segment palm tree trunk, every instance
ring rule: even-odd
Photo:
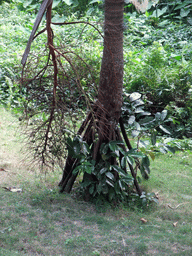
[[[110,121],[114,122],[118,122],[121,114],[122,99],[123,79],[123,15],[124,1],[120,0],[105,0],[105,9],[104,42],[104,46],[102,63],[100,75],[100,81],[98,99],[101,104],[105,110],[108,114]]]

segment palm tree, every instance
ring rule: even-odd
[[[122,95],[123,89],[123,22],[124,0],[105,0],[104,42],[104,46],[100,77],[99,87],[97,99],[91,109],[86,118],[83,122],[77,134],[89,145],[91,146],[92,157],[96,166],[102,158],[100,150],[102,144],[112,141],[123,141],[124,138],[125,145],[120,146],[126,151],[126,146],[130,151],[131,145],[127,137],[121,117],[121,109],[123,101]],[[54,65],[55,77],[54,82],[56,91],[57,79],[57,66],[55,54],[52,46],[52,36],[50,26],[52,0],[44,0],[38,13],[36,21],[22,60],[22,64],[25,65],[30,46],[44,12],[47,8],[47,21],[48,41],[50,44],[50,51]],[[61,192],[64,191],[70,192],[78,174],[79,173],[74,174],[73,171],[79,163],[79,159],[74,157],[69,154],[67,158],[62,178],[59,184],[61,187]],[[148,0],[130,0],[138,9],[142,9],[147,6]],[[139,195],[142,193],[137,181],[136,174],[131,164],[128,163],[132,175],[134,180],[134,184]],[[84,175],[84,180],[92,180],[97,183],[97,179],[94,174],[85,172]],[[108,158],[111,165],[115,166],[120,163],[116,156]],[[48,134],[53,115],[54,108],[52,108],[49,124],[47,130],[47,134]],[[114,170],[113,175],[117,181],[119,177],[118,172]],[[120,160],[123,157],[120,154]]]

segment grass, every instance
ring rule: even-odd
[[[149,191],[158,192],[159,198],[159,206],[151,206],[145,210],[136,206],[131,208],[124,206],[117,208],[106,206],[97,206],[77,199],[74,195],[62,194],[58,193],[57,185],[62,173],[58,170],[45,176],[21,161],[22,157],[20,150],[23,146],[18,120],[3,108],[0,108],[0,167],[6,171],[0,171],[0,244],[0,255],[12,256],[17,255],[84,255],[98,255],[103,256],[120,255],[192,255],[192,163],[191,152],[180,152],[174,155],[161,155],[156,158],[151,167],[152,171],[150,180],[142,184]],[[14,193],[6,190],[2,187],[13,187],[22,188],[22,193]],[[143,217],[148,221],[144,224],[139,220]]]

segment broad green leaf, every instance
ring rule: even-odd
[[[114,165],[110,166],[121,175],[124,176],[126,175],[124,171],[118,166]]]
[[[110,144],[104,144],[104,142],[101,146],[100,151],[100,153],[106,155],[108,151],[109,145]]]
[[[126,177],[122,177],[121,180],[127,185],[132,185],[134,180],[132,176],[129,176],[127,173]]]
[[[168,134],[172,134],[171,133],[168,129],[161,125],[159,125],[159,128],[163,131]]]
[[[140,116],[150,116],[152,114],[149,112],[144,111],[140,113]]]
[[[116,151],[118,147],[117,143],[114,141],[110,141],[112,142],[108,142],[110,143],[108,144],[110,149],[112,150],[110,151]]]
[[[100,174],[106,173],[105,172],[109,169],[105,167],[100,170]]]
[[[73,170],[73,174],[77,174],[81,169],[82,167],[80,165],[78,166]]]
[[[167,115],[168,110],[167,112],[167,110],[163,110],[161,113],[161,120],[163,120],[164,121]]]
[[[141,132],[137,130],[133,130],[132,133],[132,134],[133,137],[137,137],[140,133]]]
[[[149,156],[150,156],[152,160],[155,160],[155,154],[153,152],[149,152]]]
[[[133,166],[134,162],[134,160],[131,156],[127,155],[129,156],[126,156],[126,159],[128,163],[132,166]]]
[[[28,0],[30,1],[25,1],[23,4],[24,9],[25,8],[29,6],[32,2],[34,0]]]
[[[99,3],[102,1],[98,0],[93,0],[88,4]]]
[[[165,146],[166,150],[171,152],[171,153],[175,154],[175,148],[170,146]]]
[[[81,183],[81,187],[85,188],[86,187],[92,184],[92,182],[93,181],[87,180]]]
[[[136,114],[144,112],[143,108],[142,108],[139,107],[135,109],[135,113],[138,113]]]
[[[175,10],[180,9],[187,6],[189,4],[191,4],[191,0],[186,0],[182,3],[181,1],[175,8]]]
[[[155,118],[156,120],[160,120],[161,118],[161,114],[162,113],[158,112],[155,114]]]
[[[54,0],[52,6],[52,8],[54,8],[62,1],[60,0]]]
[[[114,187],[114,183],[110,180],[106,179],[106,183],[112,187]]]
[[[105,174],[107,178],[108,177],[110,180],[114,180],[115,179],[114,175],[110,172],[106,172]]]
[[[159,149],[161,153],[166,154],[167,152],[167,151],[164,147],[160,147]]]
[[[124,168],[126,167],[126,158],[124,157],[122,157],[121,162],[121,167]]]
[[[84,166],[84,170],[86,173],[91,174],[94,170],[94,166]]]
[[[142,153],[137,151],[137,149],[132,149],[128,151],[127,154],[129,156],[138,158],[142,158],[143,156],[143,154]]]
[[[137,92],[132,93],[129,97],[130,101],[132,102],[137,100],[141,98],[141,94]]]
[[[77,4],[77,1],[75,0],[63,0],[63,2],[64,2],[68,5]]]
[[[144,101],[140,99],[137,99],[137,100],[133,102],[133,106],[136,107],[144,105]]]
[[[135,122],[135,115],[134,117],[133,115],[129,117],[128,124],[131,125]]]
[[[151,141],[152,145],[155,145],[156,143],[156,134],[157,133],[153,132],[151,134]]]
[[[121,180],[118,181],[120,189],[123,190],[124,190],[124,187]]]
[[[146,167],[150,166],[150,161],[147,155],[143,157],[142,160],[142,164]]]
[[[177,60],[183,59],[182,58],[182,56],[177,54],[173,54],[172,52],[171,57],[172,57],[176,59]]]
[[[180,15],[182,18],[187,17],[191,10],[189,9],[191,8],[187,9],[182,8],[180,12]]]
[[[157,17],[159,17],[166,13],[167,11],[167,6],[162,9],[158,9],[157,12]],[[155,10],[155,12],[156,12],[156,11]]]

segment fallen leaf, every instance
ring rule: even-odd
[[[0,167],[0,171],[8,172],[5,170],[5,169]]]
[[[5,189],[11,192],[22,192],[22,190],[23,189],[19,188],[11,187],[13,188],[9,187],[2,187]]]
[[[142,218],[139,220],[143,223],[146,223],[148,221],[146,219]]]
[[[179,221],[173,223],[174,228],[175,227],[177,226],[178,222]]]

